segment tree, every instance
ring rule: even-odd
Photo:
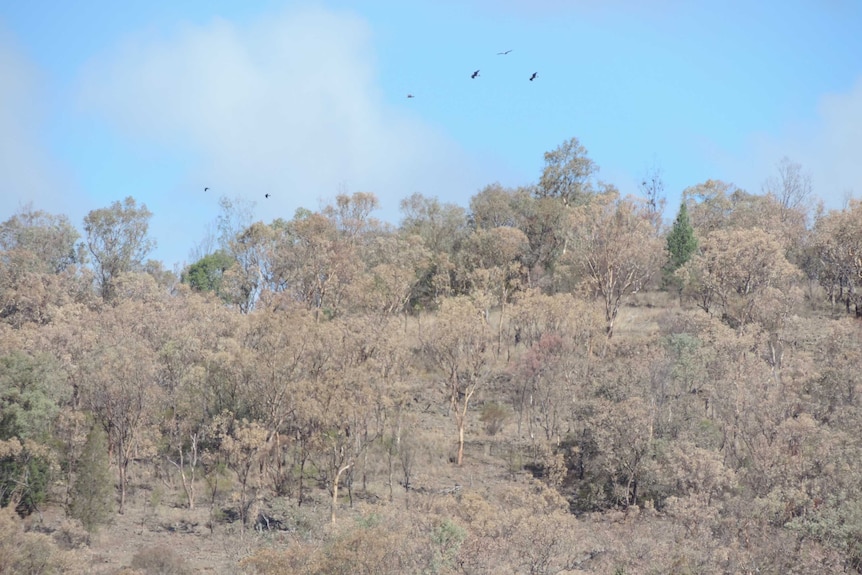
[[[283,282],[286,290],[295,300],[314,312],[317,320],[337,314],[345,299],[351,282],[360,271],[362,263],[358,256],[358,249],[355,239],[339,230],[338,226],[351,225],[346,222],[351,218],[333,219],[317,213],[303,214],[298,213],[293,220],[285,224],[283,237],[279,239],[275,264],[276,274]]]
[[[21,351],[16,351],[0,358],[0,439],[6,439],[12,436],[43,441],[50,437],[52,424],[60,409],[60,405],[67,400],[69,394],[53,358],[46,354],[31,356]]]
[[[570,214],[569,209],[561,205],[557,199],[550,197],[527,197],[518,203],[520,227],[529,240],[529,251],[523,260],[528,273],[527,282],[529,287],[541,287],[552,292],[556,289],[554,273],[560,257],[566,253],[567,245],[567,231]]]
[[[596,442],[602,469],[609,477],[615,489],[614,497],[622,506],[637,505],[643,468],[650,456],[652,445],[652,415],[644,400],[638,397],[632,397],[619,402],[599,402],[589,423]]]
[[[116,459],[120,497],[118,512],[124,513],[128,478],[128,467],[133,455],[138,450],[141,433],[149,426],[155,399],[161,390],[155,385],[156,375],[155,351],[145,337],[153,320],[152,314],[156,308],[151,302],[125,300],[117,306],[103,313],[99,320],[97,341],[86,358],[87,376],[81,387],[81,401],[107,433],[111,452]]]
[[[372,239],[366,251],[367,269],[363,277],[356,282],[358,289],[354,291],[354,298],[364,303],[365,309],[388,314],[406,312],[410,299],[417,295],[417,289],[423,274],[429,267],[430,253],[419,236],[400,233],[380,235]]]
[[[89,532],[94,532],[109,519],[113,511],[114,486],[109,465],[108,444],[107,435],[99,424],[94,424],[87,436],[83,451],[77,465],[74,482],[71,490],[70,515],[79,520]]]
[[[37,511],[46,496],[49,484],[52,460],[51,454],[45,446],[32,440],[13,437],[7,439],[0,437],[0,507],[11,506],[23,517]]]
[[[535,425],[541,428],[547,441],[559,441],[570,410],[571,404],[576,395],[576,381],[587,372],[586,347],[576,340],[571,341],[557,333],[546,333],[520,357],[516,366],[517,384],[513,390],[514,400],[518,413],[518,433],[521,434],[522,421],[526,419],[528,433],[531,441],[536,439]]]
[[[236,235],[230,242],[229,252],[235,261],[223,274],[221,283],[222,295],[243,313],[250,313],[254,308],[265,291],[277,291],[283,282],[276,271],[275,254],[282,233],[277,222],[268,225],[258,221]]]
[[[35,211],[29,206],[0,225],[0,320],[18,328],[27,323],[44,324],[50,323],[60,308],[72,300],[82,301],[92,290],[90,279],[78,266],[86,259],[83,247],[74,245],[79,235],[65,216],[54,216],[41,211]]]
[[[332,221],[342,237],[351,243],[358,243],[367,232],[376,230],[380,228],[380,222],[371,217],[371,213],[379,208],[379,201],[373,193],[356,192],[351,195],[343,194],[336,195],[334,204],[328,205],[321,210],[322,214]]]
[[[34,271],[53,274],[62,272],[72,265],[81,263],[83,255],[76,250],[76,245],[79,235],[66,216],[49,214],[40,210],[35,210],[29,205],[0,225],[0,251],[10,252],[14,250],[23,250],[32,254],[38,266]]]
[[[218,234],[217,242],[220,249],[234,255],[230,250],[235,239],[253,224],[253,213],[255,202],[239,197],[232,199],[222,195],[219,199],[219,206],[221,211],[216,220],[216,227]],[[212,251],[208,249],[201,257]]]
[[[763,190],[777,199],[782,209],[782,220],[791,212],[800,209],[807,211],[813,192],[812,180],[810,173],[803,173],[801,164],[792,161],[785,155],[777,165],[778,176],[768,178],[763,186]]]
[[[811,248],[819,261],[818,281],[825,290],[833,306],[838,301],[843,302],[848,313],[853,305],[856,317],[862,317],[862,256],[862,202],[852,199],[845,210],[833,211],[817,219]]]
[[[428,359],[445,378],[445,384],[448,389],[450,411],[454,416],[458,433],[457,465],[462,465],[468,412],[470,402],[476,392],[488,378],[488,357],[486,353],[487,335],[483,310],[479,308],[468,297],[458,296],[444,301],[433,325],[422,338],[422,345]]]
[[[400,227],[406,233],[419,235],[423,240],[427,248],[434,254],[441,253],[452,254],[469,232],[465,210],[461,207],[451,203],[442,203],[436,198],[430,198],[416,193],[401,201],[400,208],[403,215]]]
[[[704,237],[712,231],[727,226],[733,211],[731,196],[738,190],[733,184],[711,179],[697,185],[685,189],[682,194],[683,202],[687,204],[687,209],[691,223],[699,237]]]
[[[54,456],[44,444],[51,441],[53,424],[62,403],[68,398],[68,392],[62,382],[60,373],[49,356],[41,354],[33,358],[19,350],[9,355],[0,357],[0,443],[6,442],[6,448],[0,454],[0,505],[5,505],[14,500],[18,512],[23,515],[33,513],[45,499],[54,466]]]
[[[664,256],[661,240],[657,238],[650,222],[644,214],[642,208],[629,199],[621,199],[614,191],[597,196],[590,204],[579,207],[573,212],[570,229],[572,249],[568,257],[585,273],[584,283],[590,291],[602,298],[607,326],[607,337],[612,338],[616,318],[622,302],[645,287],[653,275],[657,271]]]
[[[799,274],[799,270],[787,261],[781,244],[768,233],[758,228],[748,229],[718,229],[709,234],[701,244],[701,252],[695,255],[677,272],[685,284],[685,289],[705,311],[712,313],[720,310],[723,318],[732,326],[738,327],[756,320],[765,299],[771,295],[773,290],[786,291]]]
[[[500,183],[495,183],[485,187],[470,199],[470,219],[474,228],[489,229],[502,226],[517,227],[520,222],[517,205],[522,200],[520,196],[524,190],[504,188]]]
[[[256,502],[257,496],[257,490],[251,483],[253,470],[261,468],[260,461],[267,443],[267,432],[258,422],[238,421],[229,412],[214,418],[213,429],[214,435],[219,442],[221,451],[224,455],[227,466],[235,472],[240,485],[240,491],[238,505],[238,511],[243,531],[248,524],[249,519],[256,519],[256,514],[252,518],[252,508]]]
[[[101,296],[107,300],[113,298],[113,288],[112,283],[120,273],[141,270],[146,257],[155,246],[155,241],[148,237],[149,221],[152,214],[143,203],[139,208],[133,197],[127,197],[122,203],[118,201],[114,202],[107,208],[90,211],[84,219],[84,227],[86,234],[86,245],[93,259],[97,274],[97,282]]]
[[[462,254],[467,268],[466,279],[471,285],[473,297],[483,296],[490,306],[492,303],[500,305],[500,315],[498,323],[498,342],[497,349],[499,354],[502,344],[502,335],[507,306],[515,292],[523,286],[526,273],[522,262],[529,250],[529,242],[525,234],[519,229],[505,226],[486,229],[478,229],[467,239]],[[485,314],[487,318],[489,311],[486,306]]]
[[[687,204],[682,202],[677,216],[667,237],[667,248],[668,260],[663,269],[663,276],[664,285],[668,287],[673,286],[680,290],[682,287],[674,273],[692,257],[697,250],[698,243],[689,219]]]
[[[652,165],[644,175],[639,185],[641,193],[646,201],[646,213],[648,218],[653,224],[656,234],[660,233],[662,228],[662,215],[665,206],[664,189],[664,182],[661,168],[656,165]]]
[[[246,319],[211,298],[205,298],[184,288],[173,297],[165,298],[163,312],[150,321],[153,345],[158,350],[155,376],[163,393],[159,394],[160,405],[152,407],[161,415],[157,420],[161,439],[159,443],[160,455],[175,468],[179,476],[190,509],[194,509],[197,485],[196,478],[201,467],[201,457],[209,439],[205,433],[212,413],[208,412],[208,407],[217,410],[221,407],[211,403],[215,390],[207,379],[207,362],[213,348],[231,341],[230,335],[233,330],[234,320],[242,321]]]
[[[291,439],[299,428],[301,401],[310,392],[304,384],[311,370],[311,357],[319,332],[312,313],[304,309],[295,307],[280,314],[265,308],[248,316],[247,329],[244,334],[246,353],[240,355],[246,382],[240,391],[248,408],[249,416],[265,430],[269,446],[263,457],[275,493],[288,493],[294,476],[294,465],[290,459],[291,451],[297,447]]]
[[[793,263],[803,262],[807,256],[806,249],[808,230],[807,222],[809,216],[807,204],[799,204],[792,208],[782,202],[775,193],[753,194],[725,182],[714,180],[708,180],[703,183],[687,189],[683,192],[684,201],[687,205],[690,221],[697,237],[702,240],[713,231],[720,229],[748,229],[758,228],[767,232],[780,242],[786,258]]]
[[[235,259],[226,252],[222,250],[217,251],[205,256],[187,268],[182,275],[182,282],[187,284],[197,291],[211,291],[221,296],[223,279],[225,272],[235,263]]]
[[[537,197],[545,197],[558,198],[565,206],[574,206],[585,203],[588,199],[592,192],[590,181],[593,175],[598,171],[598,167],[587,155],[587,150],[580,143],[577,138],[573,137],[554,150],[544,154],[545,166],[536,193]]]

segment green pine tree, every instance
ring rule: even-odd
[[[674,272],[685,264],[694,255],[699,245],[689,218],[686,204],[683,201],[672,228],[667,237],[667,243],[668,261],[663,269],[664,285],[666,289],[681,289],[680,281],[674,276]]]
[[[77,472],[72,488],[71,494],[70,515],[80,520],[85,528],[90,532],[94,532],[109,519],[113,511],[113,502],[115,495],[113,476],[109,467],[107,436],[104,430],[98,425],[94,425],[87,437],[81,457],[78,462]]]

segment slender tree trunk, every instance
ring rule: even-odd
[[[186,495],[188,507],[190,510],[194,510],[194,502],[193,485],[187,477],[184,468],[184,453],[181,447],[179,455],[179,461],[174,461],[166,457],[167,461],[176,467],[180,475],[183,488]]]
[[[459,434],[459,444],[457,456],[457,465],[461,467],[463,460],[465,438],[466,416],[467,404],[466,397],[465,400],[463,410],[457,417],[458,430]]]
[[[409,492],[410,486],[409,481],[409,477],[408,475],[405,479],[404,485],[405,491],[405,509],[409,509]]]
[[[459,426],[459,446],[457,456],[457,465],[460,466],[462,465],[464,448],[464,426],[462,422]]]
[[[303,501],[304,475],[304,468],[306,463],[307,457],[304,452],[300,454],[299,476],[298,491],[298,507],[302,505]],[[304,450],[302,447],[299,449]]]
[[[393,493],[393,453],[394,445],[389,445],[387,450],[388,460],[388,480],[387,482],[389,494],[389,501],[390,503],[394,500]]]
[[[127,471],[125,462],[123,460],[124,458],[120,454],[119,468],[120,498],[118,512],[120,515],[124,514],[124,510],[126,495],[126,471]]]
[[[335,524],[336,520],[336,516],[337,502],[339,481],[341,474],[350,468],[352,464],[347,464],[347,465],[338,470],[335,477],[333,481],[332,495],[331,512],[331,523]]]
[[[503,326],[505,311],[505,304],[506,294],[504,293],[501,299],[500,316],[498,326],[498,332],[497,353],[498,357],[500,354],[502,349],[503,333]],[[507,339],[507,356],[509,347]]]

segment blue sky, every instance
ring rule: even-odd
[[[671,218],[683,189],[713,177],[757,193],[783,156],[801,164],[828,208],[839,208],[847,194],[862,192],[862,37],[862,3],[855,0],[718,1],[648,0],[578,0],[254,1],[197,0],[132,2],[28,0],[0,5],[0,221],[28,202],[51,213],[66,213],[78,226],[86,213],[131,195],[152,210],[151,233],[159,245],[153,256],[170,267],[185,262],[218,213],[218,195],[254,200],[256,219],[290,218],[298,206],[314,209],[340,192],[375,192],[382,202],[378,217],[397,223],[399,200],[415,192],[466,206],[470,197],[490,182],[514,187],[538,181],[545,152],[576,136],[600,168],[599,178],[631,194],[651,165],[662,169]]]

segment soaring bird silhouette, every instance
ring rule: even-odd
[[[265,196],[265,198],[270,198],[270,194],[268,193],[266,193]]]
[[[534,72],[529,79],[531,81],[532,81],[537,78],[537,73]]]
[[[207,188],[206,186],[204,190],[205,192],[209,190],[208,186]]]
[[[476,70],[476,71],[472,73],[471,78],[475,79],[475,78],[479,76],[479,74],[480,70]]]
[[[502,52],[498,52],[497,55],[506,55],[513,51],[510,49]]]
[[[407,96],[408,99],[410,99],[414,98],[414,95],[412,93],[408,93]]]

